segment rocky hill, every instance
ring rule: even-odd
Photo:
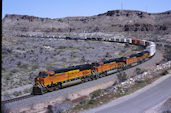
[[[47,18],[41,18],[32,16],[22,15],[16,15],[14,14],[5,16],[2,21],[3,29],[3,33],[10,33],[14,34],[18,33],[39,34],[46,34],[65,33],[82,33],[103,32],[108,33],[119,32],[140,33],[152,33],[156,34],[156,33],[160,34],[162,33],[166,34],[170,34],[171,28],[171,10],[161,13],[149,13],[140,11],[126,10],[113,10],[105,13],[87,17],[73,17],[57,18],[53,19]]]

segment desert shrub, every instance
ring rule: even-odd
[[[105,56],[106,57],[110,57],[108,58],[112,57],[108,51]]]
[[[19,71],[17,69],[13,69],[11,72],[11,73],[15,73]]]
[[[136,68],[135,70],[136,74],[142,74],[144,71],[139,68]]]
[[[32,71],[34,68],[34,70],[38,68],[38,65],[33,65],[32,67]]]
[[[171,50],[171,46],[170,45],[166,45],[165,48],[165,54],[164,55],[165,61],[167,61],[171,60],[171,53],[170,55]]]
[[[28,68],[28,64],[23,64],[18,67],[20,68],[27,69]]]
[[[11,73],[2,73],[2,78],[9,79],[10,79]]]
[[[12,94],[15,96],[18,96],[22,94],[22,92],[20,91],[16,91]]]
[[[88,103],[86,102],[89,100],[84,100],[80,102],[80,105],[84,105]]]
[[[52,105],[48,105],[47,109],[47,113],[53,113],[53,106]]]
[[[168,73],[167,69],[166,71],[162,72],[161,75],[162,76],[169,74]]]
[[[12,49],[7,47],[3,47],[2,50],[2,54],[10,54],[12,51]]]
[[[94,91],[92,94],[91,98],[93,99],[101,95],[104,91],[103,89],[99,89],[99,90]]]
[[[4,93],[4,94],[6,98],[10,98],[11,94],[10,94],[7,92]]]
[[[117,76],[119,80],[119,82],[123,82],[128,79],[128,77],[126,73],[124,72],[119,72],[121,73],[117,74]]]
[[[94,104],[95,102],[95,100],[91,99],[90,99],[88,103],[89,104]]]
[[[4,113],[9,113],[9,111],[5,105],[6,104],[1,104],[1,112]]]
[[[68,47],[64,46],[59,46],[58,49],[66,49]]]
[[[70,57],[72,58],[76,58],[76,52],[72,52]]]
[[[86,61],[84,56],[81,57],[81,62],[85,62]]]

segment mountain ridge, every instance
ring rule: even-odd
[[[104,32],[138,32],[136,31],[145,32],[156,32],[160,31],[170,33],[171,29],[171,10],[160,13],[149,13],[141,11],[133,10],[111,10],[104,13],[99,14],[91,16],[79,16],[73,17],[55,18],[53,19],[49,18],[45,18],[33,16],[23,15],[8,14],[4,17],[2,21],[3,31],[5,33],[14,33],[12,34],[21,33],[43,33],[47,34],[71,32],[81,33]]]

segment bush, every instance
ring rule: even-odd
[[[47,113],[53,113],[53,106],[52,105],[48,105],[47,109]]]
[[[8,109],[6,108],[5,104],[1,104],[1,112],[4,113],[9,113]]]
[[[169,74],[168,73],[167,69],[166,71],[162,72],[161,75],[162,76]]]
[[[140,68],[136,68],[135,72],[138,74],[142,74],[143,72]]]
[[[92,99],[90,100],[89,100],[88,104],[94,104],[95,102],[96,101]]]
[[[23,64],[18,67],[20,68],[27,69],[28,68],[28,64]]]
[[[16,91],[12,94],[15,96],[18,96],[22,94],[22,92],[20,91]]]
[[[64,46],[59,46],[58,49],[66,49],[68,47]]]
[[[86,61],[84,56],[82,56],[81,61],[81,62],[85,62]]]
[[[84,105],[87,104],[87,100],[84,100],[80,102],[80,105]]]
[[[28,88],[30,89],[24,89],[24,93],[31,93],[32,88]]]
[[[128,79],[128,77],[126,73],[124,72],[119,72],[121,73],[117,74],[117,76],[119,80],[119,82],[123,82]]]
[[[15,73],[19,71],[17,69],[13,69],[11,72],[11,73]]]
[[[104,91],[103,89],[99,89],[99,90],[94,91],[92,94],[91,98],[93,99],[101,95]]]
[[[32,70],[34,70],[38,68],[38,65],[33,65],[32,68]]]

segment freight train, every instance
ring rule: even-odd
[[[79,40],[88,40],[105,41],[112,42],[125,43],[132,44],[140,46],[142,46],[146,49],[145,50],[139,53],[126,56],[127,57],[116,58],[108,60],[97,62],[96,62],[89,64],[79,65],[66,68],[59,69],[55,69],[50,71],[44,72],[40,72],[38,76],[35,78],[33,87],[32,94],[36,95],[39,94],[43,94],[49,91],[51,91],[62,88],[64,83],[67,83],[76,80],[80,79],[83,83],[84,82],[100,78],[108,75],[108,72],[112,70],[119,70],[129,66],[135,63],[143,62],[144,61],[155,55],[156,50],[156,46],[154,42],[143,40],[138,40],[122,38],[97,38],[77,37],[60,37],[60,39],[64,39],[75,40],[76,38]]]

